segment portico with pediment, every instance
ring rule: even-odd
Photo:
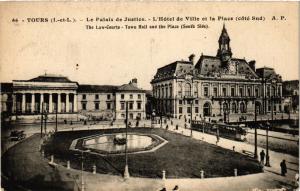
[[[12,111],[13,115],[20,116],[24,115],[25,116],[39,115],[42,111],[50,114],[72,114],[77,113],[77,90],[78,86],[77,82],[70,81],[67,77],[50,75],[39,76],[39,77],[28,80],[14,80],[12,84],[13,93],[12,96],[12,105],[13,103]]]

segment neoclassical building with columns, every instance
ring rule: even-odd
[[[1,83],[1,109],[2,119],[14,121],[27,122],[32,122],[40,120],[42,113],[47,113],[48,120],[55,120],[57,115],[59,119],[78,120],[82,118],[88,118],[106,120],[121,119],[125,118],[124,111],[125,113],[124,103],[128,100],[130,107],[129,115],[131,119],[141,118],[141,119],[145,118],[145,108],[146,100],[145,91],[137,87],[137,79],[133,79],[129,84],[125,84],[121,86],[95,85],[81,85],[76,82],[70,80],[66,77],[62,76],[45,74],[29,80],[13,80],[12,83]]]
[[[228,120],[226,117],[236,115],[254,115],[255,107],[258,114],[265,114],[273,112],[276,113],[282,112],[282,80],[280,75],[276,74],[275,70],[267,67],[259,68],[255,68],[255,61],[246,61],[245,58],[234,58],[231,49],[230,38],[224,25],[218,41],[218,48],[216,56],[211,56],[202,54],[196,63],[194,54],[192,54],[187,61],[182,60],[173,62],[158,69],[154,77],[151,82],[153,93],[155,100],[155,110],[160,114],[176,118],[187,117],[192,113],[194,119],[199,119],[205,117],[209,118],[218,117]]]

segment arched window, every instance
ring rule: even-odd
[[[237,113],[237,110],[236,103],[232,103],[232,113]]]
[[[206,102],[203,106],[203,116],[211,116],[211,104],[208,102]]]
[[[240,112],[242,113],[246,113],[246,110],[245,105],[242,101],[240,104]]]
[[[223,108],[225,111],[228,107],[228,104],[227,103],[223,103]]]
[[[271,96],[275,96],[276,92],[276,88],[273,86],[272,85],[271,92]]]
[[[191,85],[188,83],[186,83],[185,86],[185,96],[191,96]]]

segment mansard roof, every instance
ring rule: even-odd
[[[181,60],[183,61],[176,61],[160,68],[157,71],[154,77],[153,81],[158,80],[167,79],[171,78],[175,76],[180,76],[187,73],[192,73],[192,72],[194,69],[193,63],[189,61],[185,61]]]
[[[79,84],[77,91],[81,93],[110,93],[115,92],[118,88],[118,86],[108,85],[95,85],[81,84],[80,86]]]
[[[261,67],[263,68],[258,68],[257,67],[256,72],[259,77],[264,79],[268,81],[275,80],[279,82],[282,82],[282,78],[281,75],[277,74],[273,68],[265,67]]]
[[[196,64],[195,67],[198,71],[198,73],[204,76],[210,75],[212,73],[218,73],[222,72],[223,69],[221,65],[221,61],[220,58],[214,56],[202,55],[201,56],[199,60]],[[229,61],[235,63],[237,66],[237,73],[240,74],[252,77],[253,78],[258,78],[258,77],[253,69],[249,66],[248,62],[244,59],[233,58]]]

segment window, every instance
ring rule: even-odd
[[[86,94],[83,94],[82,97],[82,99],[86,99]]]
[[[138,102],[137,105],[137,109],[141,109],[141,102]]]
[[[141,99],[141,94],[138,94],[138,99]]]
[[[208,87],[204,87],[204,96],[208,96]]]
[[[82,110],[86,110],[86,103],[82,103]]]
[[[121,110],[125,110],[125,103],[123,102],[121,102]]]
[[[124,94],[121,94],[121,99],[124,99]]]
[[[179,113],[182,114],[182,107],[179,107]]]
[[[107,96],[107,100],[110,100],[111,96],[109,93]]]
[[[239,88],[239,93],[242,98],[243,95],[243,88]]]
[[[130,95],[130,99],[133,99],[133,95],[131,93]]]
[[[179,105],[182,105],[182,100],[179,100]]]
[[[223,88],[222,90],[223,96],[227,96],[227,92],[226,94],[227,91],[226,88]]]
[[[187,107],[187,113],[191,113],[191,107]]]
[[[267,87],[267,96],[270,97],[270,87]]]
[[[195,113],[199,113],[199,108],[197,107],[195,107]]]
[[[124,118],[125,118],[125,114],[121,114],[121,117]]]
[[[133,119],[133,113],[130,113],[129,116],[130,119]]]
[[[107,103],[107,109],[109,109],[110,111],[111,107],[111,103]]]
[[[195,105],[196,105],[200,102],[198,100],[195,100]]]
[[[182,84],[180,82],[178,85],[178,96],[181,97],[182,97]]]
[[[231,88],[231,96],[235,96],[235,89],[233,88]]]
[[[95,110],[99,110],[99,103],[95,103]]]
[[[259,97],[259,91],[257,87],[255,90],[255,96],[258,97]]]
[[[186,83],[185,86],[185,96],[191,96],[191,85],[188,83]]]
[[[95,94],[95,99],[98,100],[99,99],[99,95],[97,94]]]
[[[141,113],[138,113],[137,115],[138,119],[141,119]]]
[[[133,102],[130,102],[129,105],[129,109],[132,110],[133,108]]]
[[[213,96],[216,97],[218,96],[218,90],[216,86],[213,90]]]
[[[247,91],[249,97],[250,95],[251,97],[251,90],[249,86],[247,90],[248,92]]]

